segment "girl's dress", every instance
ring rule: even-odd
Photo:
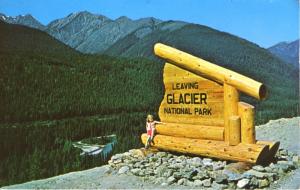
[[[159,123],[161,122],[154,121],[152,122],[147,122],[146,125],[147,135],[151,137],[153,137],[151,136],[155,134],[153,134],[154,132],[155,126],[158,122]]]

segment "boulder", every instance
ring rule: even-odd
[[[215,182],[220,184],[221,183],[226,183],[228,178],[228,176],[222,173],[218,174],[220,173],[216,174],[215,181]]]
[[[124,166],[120,168],[118,172],[118,174],[124,174],[128,172],[130,168],[128,166]]]
[[[130,170],[132,174],[136,175],[140,175],[139,174],[141,170],[142,169],[136,168]]]
[[[267,179],[261,179],[263,180],[258,180],[258,188],[263,188],[268,187],[270,183],[269,182]]]
[[[262,166],[260,165],[256,165],[251,168],[253,169],[260,172],[264,172],[265,170],[266,169]]]
[[[197,179],[198,180],[194,180],[194,185],[195,187],[199,187],[202,186],[203,182],[202,181]]]
[[[203,165],[206,166],[213,166],[213,164],[212,159],[208,158],[204,158],[202,161]]]
[[[207,179],[206,179],[202,181],[203,186],[206,187],[211,187],[212,183],[211,182],[211,178]]]
[[[178,180],[177,183],[179,185],[184,185],[186,179],[184,178],[182,178]]]
[[[241,179],[240,179],[237,184],[237,187],[240,188],[246,188],[250,181],[249,179],[245,178]]]
[[[176,183],[176,178],[172,176],[170,176],[167,180],[167,182],[169,185],[174,183],[175,181]]]

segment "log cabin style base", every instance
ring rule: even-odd
[[[159,117],[164,124],[158,124],[156,127],[156,134],[153,140],[152,147],[163,150],[210,157],[226,160],[240,161],[255,164],[260,164],[264,165],[272,161],[279,147],[279,142],[256,140],[254,121],[255,107],[244,102],[239,102],[240,91],[259,100],[265,99],[267,93],[266,88],[263,84],[233,71],[224,68],[189,54],[163,44],[156,44],[154,47],[155,54],[169,61],[165,64],[163,77],[165,88],[165,94],[159,109]],[[147,135],[142,133],[141,140],[145,144],[147,139]]]
[[[279,146],[279,142],[274,143],[270,142],[267,142],[263,144],[261,142],[256,144],[252,144],[240,143],[234,146],[228,145],[230,144],[224,141],[198,139],[182,137],[177,137],[157,134],[154,138],[151,146],[158,149],[168,151],[177,152],[202,156],[205,156],[219,159],[246,162],[254,164],[259,164],[264,165],[268,163],[272,160],[275,155],[277,151]],[[141,138],[144,145],[147,139],[147,134],[142,134]],[[268,145],[273,144],[273,147]]]

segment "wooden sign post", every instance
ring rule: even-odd
[[[159,110],[159,116],[162,122],[167,123],[164,125],[157,125],[156,130],[158,134],[154,138],[154,147],[164,150],[180,152],[229,160],[243,161],[253,163],[267,163],[274,157],[279,147],[279,142],[257,141],[255,137],[254,114],[254,107],[244,102],[239,102],[239,91],[261,100],[265,98],[266,94],[266,87],[261,83],[242,75],[214,64],[176,49],[162,44],[155,44],[154,51],[156,55],[167,60],[165,65],[163,74],[165,89],[165,94]],[[142,143],[146,142],[146,134],[142,134]]]

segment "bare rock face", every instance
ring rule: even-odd
[[[98,29],[93,32],[85,41],[75,48],[80,51],[88,53],[104,52],[107,49],[120,39],[123,38],[130,33],[135,31],[139,29],[138,37],[139,36],[144,36],[145,34],[150,32],[149,29],[153,28],[156,25],[162,21],[155,19],[148,19],[132,20],[126,17],[121,17],[113,21],[107,23]],[[148,31],[147,30],[146,28],[148,28]]]
[[[87,53],[98,53],[103,52],[119,40],[123,38],[132,32],[137,31],[136,36],[143,37],[154,29],[156,25],[163,22],[159,20],[154,18],[145,18],[137,20],[132,20],[124,16],[120,17],[115,20],[110,19],[102,15],[93,14],[86,11],[82,11],[84,12],[73,13],[62,19],[58,19],[48,24],[45,31],[59,40],[72,47],[82,52]]]
[[[114,20],[101,15],[91,13],[87,11],[70,13],[69,15],[63,18],[54,20],[47,25],[46,26],[42,24],[30,15],[22,15],[15,17],[11,17],[0,13],[0,20],[13,24],[19,24],[45,31],[53,37],[75,49],[84,53],[105,53],[113,55],[121,55],[121,52],[129,48],[129,46],[133,45],[143,38],[155,31],[173,31],[189,24],[181,21],[168,21],[164,22],[156,18],[150,17],[133,20],[124,16],[118,18]],[[113,48],[113,51],[108,50]]]
[[[41,30],[45,30],[46,27],[29,14],[16,16],[16,17],[7,16],[3,14],[0,13],[0,20],[1,20],[8,23],[13,24],[18,24],[28,26],[32,28],[35,28]]]
[[[64,18],[55,20],[48,24],[47,27],[46,32],[68,45],[74,48],[76,48],[81,44],[87,40],[95,31],[97,31],[105,25],[113,21],[104,16],[100,15],[95,15],[85,11],[83,12],[73,13]]]
[[[268,48],[269,51],[276,56],[283,60],[296,66],[298,66],[299,62],[299,39],[292,42],[281,42],[273,46]]]

